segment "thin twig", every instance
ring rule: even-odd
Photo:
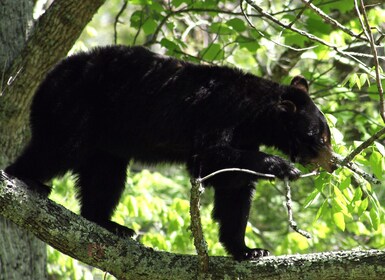
[[[244,0],[241,0],[240,5],[242,14],[250,26],[251,27],[257,31],[262,37],[270,41],[279,46],[280,46],[296,51],[300,52],[312,49],[318,47],[316,46],[312,46],[304,48],[295,48],[291,46],[284,44],[278,42],[272,39],[267,37],[264,33],[256,28],[251,21],[248,16],[243,7],[243,4]]]
[[[358,7],[357,0],[355,0],[356,9],[363,29],[365,34],[369,40],[373,56],[375,67],[376,81],[380,99],[380,114],[384,122],[385,122],[385,107],[384,94],[381,81],[381,76],[379,63],[377,51],[374,39],[373,34],[371,31],[370,23],[369,23],[363,0],[360,0],[360,2],[362,13],[363,21],[362,21],[360,12]]]
[[[124,2],[120,10],[116,16],[115,18],[114,25],[114,42],[116,46],[117,43],[117,24],[119,23],[119,19],[122,13],[123,13],[126,8],[128,4],[128,0],[124,0]]]
[[[308,38],[309,40],[317,42],[328,47],[332,49],[337,53],[341,55],[349,58],[353,60],[364,68],[367,69],[368,74],[372,75],[366,64],[361,61],[348,53],[345,52],[339,49],[340,48],[336,45],[331,44],[324,40],[312,34],[305,31],[284,23],[272,15],[266,12],[260,7],[250,0],[244,0],[255,9],[264,17],[278,25],[284,27],[282,28],[288,29],[301,35]]]
[[[256,29],[255,27],[249,18],[249,17],[245,11],[243,5],[244,0],[240,0],[240,8],[243,15],[247,22],[248,22],[249,26],[255,29]]]
[[[337,154],[334,154],[332,160],[340,166],[345,166],[355,173],[363,178],[367,181],[371,183],[376,185],[381,183],[382,182],[378,179],[372,174],[370,174],[364,171],[357,166],[357,165],[350,161],[349,156],[345,158]]]
[[[328,23],[341,30],[349,35],[358,39],[364,41],[368,42],[370,40],[361,37],[360,34],[356,34],[353,32],[348,28],[341,24],[336,20],[330,17],[326,14],[320,9],[318,7],[311,3],[313,1],[305,0],[301,0],[305,5],[311,9],[321,17],[325,20],[324,21]]]
[[[197,250],[198,254],[201,258],[201,267],[205,269],[208,265],[207,245],[205,242],[202,231],[201,227],[199,211],[199,197],[197,204],[197,200],[196,196],[198,196],[203,192],[198,190],[202,187],[202,182],[218,174],[225,172],[242,172],[251,174],[267,178],[276,178],[276,176],[272,174],[267,174],[254,171],[248,169],[236,168],[227,168],[225,169],[218,170],[202,178],[198,178],[191,181],[192,185],[190,206],[190,210],[192,223],[192,229],[194,228],[193,234],[194,238],[194,243]],[[299,229],[297,224],[293,218],[292,207],[291,192],[289,183],[287,179],[285,179],[286,193],[286,204],[288,211],[288,218],[289,226],[295,231],[307,238],[311,238],[311,235],[307,232],[303,230]],[[301,178],[317,175],[318,174],[317,170],[309,173],[301,175]],[[207,261],[205,260],[207,255]]]
[[[198,178],[199,182],[203,182],[208,179],[218,174],[226,172],[242,172],[247,173],[258,176],[268,178],[277,178],[275,175],[258,172],[252,170],[240,168],[224,168],[226,169],[221,169],[211,173],[202,178]],[[318,175],[318,171],[314,171],[312,172],[300,175],[300,178],[303,178],[316,175],[317,173]]]
[[[300,234],[305,237],[309,239],[311,239],[311,234],[303,230],[299,229],[299,228],[296,222],[294,221],[293,216],[292,206],[291,189],[289,184],[289,180],[286,178],[285,177],[284,182],[286,189],[286,205],[288,213],[288,217],[289,225],[292,229]]]
[[[348,164],[349,163],[353,160],[354,157],[360,153],[366,148],[373,144],[374,142],[375,141],[384,135],[385,135],[385,127],[378,131],[368,139],[362,143],[352,152],[341,161],[340,162],[336,162],[341,166],[345,166],[351,169]],[[370,181],[371,182],[375,184],[379,184],[378,179],[376,182]],[[339,157],[338,156],[334,158],[338,161],[339,159]]]
[[[302,7],[300,11],[296,16],[294,20],[290,22],[292,23],[289,24],[289,26],[293,26],[295,23],[296,22],[300,19],[302,15],[305,11],[306,10],[306,6],[305,6],[303,7]],[[310,3],[314,0],[310,0],[309,3]]]

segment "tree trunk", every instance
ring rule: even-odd
[[[55,0],[49,9],[38,21],[32,30],[32,14],[35,1],[31,0],[4,0],[0,5],[0,133],[0,168],[3,168],[19,154],[25,143],[28,135],[28,122],[29,108],[33,94],[48,70],[62,58],[66,55],[80,35],[85,26],[105,0]],[[46,268],[46,246],[29,233],[21,231],[12,223],[0,217],[0,280],[7,279],[47,279]]]
[[[13,223],[0,217],[0,279],[47,279],[46,266],[46,245],[29,232],[21,230]],[[5,0],[0,6],[0,61],[2,77],[1,84],[2,86],[1,91],[3,90],[3,86],[7,81],[3,74],[13,60],[20,52],[24,46],[29,32],[32,26],[33,1],[29,0]],[[3,167],[6,162],[5,153],[0,152],[0,167]],[[23,142],[20,135],[16,140],[17,144]],[[20,149],[21,145],[15,145],[14,149]],[[4,101],[3,95],[1,97],[0,102]]]

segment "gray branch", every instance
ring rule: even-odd
[[[120,279],[235,279],[239,278],[246,279],[319,279],[320,275],[325,279],[385,279],[384,265],[385,261],[385,252],[377,250],[336,252],[272,257],[265,257],[257,261],[249,262],[237,262],[228,257],[209,257],[210,266],[207,273],[199,274],[199,263],[198,256],[173,254],[148,248],[133,240],[120,238],[91,222],[73,213],[61,206],[31,191],[20,181],[9,178],[1,171],[0,186],[0,214],[32,233],[45,242],[64,253],[83,262],[106,271]]]

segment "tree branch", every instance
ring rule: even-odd
[[[146,247],[131,239],[122,239],[91,222],[73,213],[36,193],[31,191],[20,181],[8,178],[6,174],[1,171],[0,182],[0,214],[32,233],[42,240],[66,254],[83,262],[109,272],[119,279],[200,279],[267,279],[271,280],[280,279],[319,279],[320,274],[326,279],[385,279],[385,272],[382,267],[385,260],[385,252],[377,250],[361,251],[332,252],[304,255],[299,255],[272,257],[265,257],[253,262],[237,262],[228,257],[210,257],[210,267],[206,274],[198,274],[198,256],[180,255],[157,251]]]
[[[118,35],[117,27],[118,23],[120,23],[119,19],[122,14],[126,8],[128,4],[128,0],[124,0],[123,4],[120,10],[117,14],[115,18],[114,25],[114,43],[116,46],[118,38],[117,39]]]
[[[341,24],[336,20],[330,17],[326,14],[323,11],[313,4],[308,0],[301,0],[304,4],[316,13],[326,22],[341,30],[347,34],[353,37],[366,42],[368,42],[370,41],[366,38],[361,37],[361,35],[360,34],[356,34],[353,32],[348,28]]]
[[[338,54],[342,56],[346,57],[360,65],[362,69],[366,71],[368,74],[372,76],[370,69],[361,61],[352,55],[346,52],[341,50],[338,46],[330,43],[316,36],[298,28],[294,27],[291,23],[287,24],[281,21],[272,15],[266,12],[252,0],[245,0],[247,4],[248,4],[258,11],[263,17],[276,24],[286,29],[290,30],[303,36],[307,38],[312,41],[319,43],[328,47],[334,50]]]
[[[347,156],[342,160],[338,155],[334,155],[334,156],[333,160],[338,164],[341,166],[346,166],[352,170],[353,171],[360,175],[370,182],[376,184],[380,183],[378,179],[374,178],[374,176],[366,173],[360,174],[361,171],[354,169],[350,168],[353,166],[355,168],[353,163],[350,162],[354,159],[355,155],[356,156],[371,145],[377,140],[384,135],[385,135],[385,127],[384,127],[378,131],[368,139],[362,143]]]
[[[363,0],[360,0],[360,4],[362,12],[362,14],[363,20],[361,17],[360,11],[358,5],[357,0],[355,0],[355,5],[357,12],[359,18],[363,29],[366,36],[370,43],[371,50],[373,55],[375,67],[375,77],[379,93],[380,101],[380,117],[381,115],[383,121],[385,122],[385,110],[384,95],[381,80],[381,75],[380,71],[379,60],[375,43],[372,31],[371,32],[371,27],[368,19]]]

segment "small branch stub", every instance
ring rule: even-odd
[[[201,179],[191,179],[192,189],[191,187],[190,207],[191,225],[191,229],[194,241],[194,245],[196,249],[198,255],[200,272],[204,273],[208,272],[209,266],[208,246],[204,236],[201,223],[200,210],[200,197],[204,190]]]

